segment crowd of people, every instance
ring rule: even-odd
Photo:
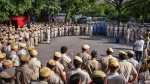
[[[112,48],[108,48],[105,52],[106,52],[106,56],[101,57],[96,53],[99,53],[95,50],[91,50],[91,46],[87,44],[83,44],[81,47],[82,52],[80,52],[74,55],[73,59],[67,54],[69,49],[65,46],[61,46],[60,51],[56,51],[53,53],[53,57],[54,58],[45,60],[48,63],[44,66],[38,58],[38,51],[36,47],[40,43],[44,40],[45,36],[44,35],[44,26],[40,25],[37,25],[29,29],[27,28],[20,28],[16,29],[12,27],[2,28],[1,27],[0,36],[0,84],[150,84],[150,62],[149,47],[144,47],[145,43],[141,35],[137,41],[135,41],[133,50],[126,51],[122,50],[118,51],[119,52],[116,58],[112,53],[116,53]],[[46,42],[50,43],[51,37],[55,37],[55,34],[51,34],[51,27],[46,26],[47,35],[46,38]],[[142,54],[146,48],[147,52],[147,56],[146,57]],[[57,33],[56,37],[58,35],[63,35],[57,32],[56,33]],[[55,27],[58,28],[62,26],[60,26]]]

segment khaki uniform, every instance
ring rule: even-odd
[[[30,44],[31,42],[30,46],[34,46],[35,45],[34,38],[34,33],[32,31],[31,33]]]
[[[130,39],[130,36],[131,30],[128,28],[125,33],[125,39],[126,43],[129,43]]]
[[[24,64],[26,65],[23,65],[19,67],[16,68],[16,83],[19,84],[29,84],[31,81],[33,77],[32,78],[33,74],[34,74],[32,69],[30,69],[28,64]]]
[[[58,28],[56,26],[54,29],[54,37],[57,37],[58,35]]]
[[[40,36],[40,30],[39,28],[37,32],[38,34],[38,42],[39,44],[41,39]]]
[[[27,46],[30,46],[29,38],[30,38],[29,32],[25,32],[24,35],[25,33],[25,38]]]
[[[8,68],[10,69],[6,69],[0,73],[0,79],[1,77],[0,81],[0,84],[16,84],[15,81],[15,72],[16,74],[15,68]]]
[[[114,57],[111,55],[107,55],[109,56],[105,56],[101,58],[102,69],[106,72],[107,72],[109,63],[109,60],[113,59],[116,60],[118,59]]]
[[[56,61],[56,72],[59,74],[63,73],[61,71],[65,70],[64,69],[64,67],[60,62]]]
[[[34,42],[36,43],[34,43],[36,47],[38,44],[38,31],[36,31],[38,30],[34,31]]]
[[[55,37],[54,36],[54,28],[51,28],[51,38]]]
[[[43,40],[43,36],[44,38],[43,33],[44,31],[42,27],[40,33],[40,39],[41,37],[40,42],[44,41]]]
[[[89,27],[90,29],[89,25],[86,25],[85,31],[85,35],[89,35]]]
[[[50,43],[51,37],[50,33],[51,35],[50,27],[48,27],[47,32],[47,43]]]
[[[64,35],[65,30],[64,32],[64,26],[62,26],[61,36],[65,36]]]
[[[90,59],[91,61],[91,57],[88,53],[84,52],[82,54],[81,52],[81,57],[83,61],[83,63],[82,68],[87,69],[87,64]]]
[[[92,73],[96,70],[98,70],[100,66],[98,65],[100,65],[98,61],[95,59],[91,59],[93,60],[89,60],[87,66],[88,64],[88,70],[87,70],[90,75],[92,75]]]

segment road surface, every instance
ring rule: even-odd
[[[69,50],[68,53],[71,57],[72,58],[77,54],[75,53],[81,52],[81,45],[85,44],[89,44],[90,45],[92,50],[94,49],[98,51],[98,56],[102,56],[105,55],[105,50],[110,47],[112,47],[113,48],[115,52],[114,55],[117,56],[117,52],[120,50],[124,50],[133,49],[131,48],[133,47],[122,44],[116,44],[114,40],[109,38],[107,38],[100,36],[96,36],[92,37],[88,36],[67,36],[65,37],[59,37],[52,39],[50,44],[41,44],[37,47],[39,52],[39,56],[38,57],[41,61],[43,65],[45,65],[47,61],[53,57],[54,50],[55,51],[61,50],[60,49],[60,47],[63,46],[67,46]]]

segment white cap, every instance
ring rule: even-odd
[[[77,56],[76,57],[75,55],[74,60],[76,60],[82,63],[83,61],[81,57]]]
[[[85,44],[81,47],[85,49],[90,49],[90,46],[87,44]]]

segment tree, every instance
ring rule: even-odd
[[[132,0],[126,4],[127,9],[126,7],[126,9],[128,16],[131,16],[136,18],[143,22],[145,21],[143,20],[150,19],[150,8],[149,10],[150,6],[150,0],[133,0],[132,2]]]
[[[115,7],[116,11],[117,11],[117,15],[118,23],[120,23],[123,12],[124,11],[126,7],[125,8],[125,4],[129,2],[131,0],[105,0],[107,3]]]
[[[46,7],[45,5],[44,10],[45,10],[49,13],[47,14],[52,14],[53,15],[58,14],[61,9],[60,3],[61,5],[60,0],[45,0]]]
[[[11,0],[0,0],[0,10],[1,8],[0,13],[0,21],[2,22],[8,20],[9,20],[10,12],[12,12],[14,8],[15,7],[11,4]]]
[[[80,14],[78,13],[82,14],[86,12],[91,6],[92,8],[91,4],[95,3],[96,0],[61,0],[62,5],[61,6],[64,12],[66,12],[66,20],[68,20],[74,16],[76,14]]]
[[[12,15],[24,15],[25,11],[26,13],[31,7],[32,9],[32,0],[11,0],[11,4],[15,6],[14,7]]]

